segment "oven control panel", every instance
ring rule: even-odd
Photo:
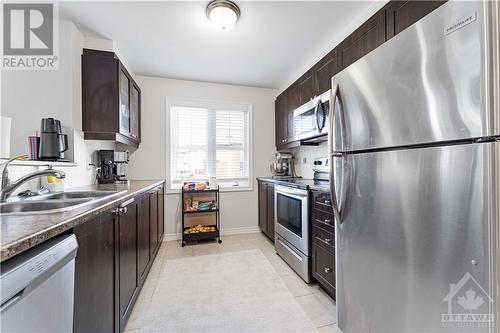
[[[327,158],[315,158],[313,164],[313,171],[329,171],[329,158],[325,157]]]

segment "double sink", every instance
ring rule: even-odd
[[[95,203],[98,201],[108,199],[126,191],[69,191],[67,192],[56,192],[44,194],[8,202],[0,203],[0,214],[18,215],[27,214],[44,214],[64,212],[85,206],[86,205]]]

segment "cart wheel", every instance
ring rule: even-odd
[[[220,240],[219,238],[218,243],[221,244],[222,242],[221,238]]]

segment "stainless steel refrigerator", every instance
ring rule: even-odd
[[[499,2],[455,2],[447,3],[332,78],[332,109],[330,118],[329,151],[331,159],[331,190],[336,218],[336,269],[338,325],[345,332],[496,332],[495,320],[498,325],[498,242],[500,218],[500,155]]]

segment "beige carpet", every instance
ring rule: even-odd
[[[267,259],[259,249],[240,252],[168,260],[162,272],[151,301],[143,315],[141,333],[148,332],[316,332],[316,328],[274,270]]]

